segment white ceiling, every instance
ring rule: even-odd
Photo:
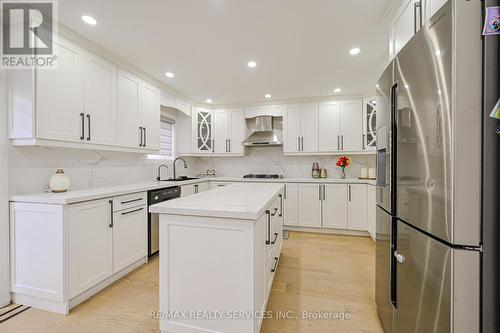
[[[59,19],[62,24],[150,74],[196,102],[202,103],[209,97],[216,104],[224,104],[263,101],[265,93],[271,93],[273,99],[292,99],[332,95],[335,88],[342,88],[342,94],[359,94],[372,90],[386,62],[388,46],[388,22],[382,18],[392,0],[147,0],[59,0]],[[91,15],[99,21],[96,26],[88,26],[79,18],[84,14]],[[362,48],[358,56],[349,56],[349,50],[354,47]],[[250,60],[255,60],[258,66],[251,70],[246,64]],[[169,79],[163,74],[168,71],[175,73],[175,78]]]

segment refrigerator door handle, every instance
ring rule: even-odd
[[[403,255],[400,254],[396,251],[394,251],[394,256],[397,260],[400,263],[404,263],[406,259]]]

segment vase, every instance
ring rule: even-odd
[[[62,169],[58,169],[56,173],[51,178],[49,182],[50,189],[55,193],[59,193],[66,192],[70,187],[70,183],[71,185],[70,179],[65,175],[63,170]]]
[[[341,179],[345,179],[346,177],[345,173],[345,169],[343,168],[341,168]]]

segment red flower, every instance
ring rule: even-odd
[[[341,156],[338,161],[337,160],[336,166],[343,168],[344,168],[350,165],[351,160],[346,156]]]

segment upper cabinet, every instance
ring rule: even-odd
[[[419,30],[448,0],[402,0],[400,6],[392,20],[390,35],[390,55],[392,59]]]
[[[14,145],[31,145],[110,150],[122,150],[145,153],[159,151],[160,90],[134,75],[122,69],[118,69],[117,65],[81,47],[59,35],[55,48],[58,59],[57,67],[53,69],[38,69],[22,71],[12,71],[8,74],[9,82],[9,135]]]
[[[217,154],[243,154],[244,150],[242,143],[245,138],[245,133],[246,133],[243,109],[216,109],[214,112],[215,122],[214,126],[215,130],[214,141],[214,152]]]
[[[206,108],[195,108],[192,119],[193,123],[193,140],[194,146],[193,153],[209,154],[214,152],[214,121],[213,110]]]
[[[290,105],[286,107],[284,123],[284,145],[283,149],[285,153],[313,153],[318,151],[318,105],[313,103],[308,104],[296,105]]]
[[[376,120],[377,100],[375,96],[363,99],[363,150],[376,150]]]
[[[344,101],[340,102],[341,118],[341,133],[340,142],[342,151],[362,151],[362,100],[351,100],[349,101]]]

